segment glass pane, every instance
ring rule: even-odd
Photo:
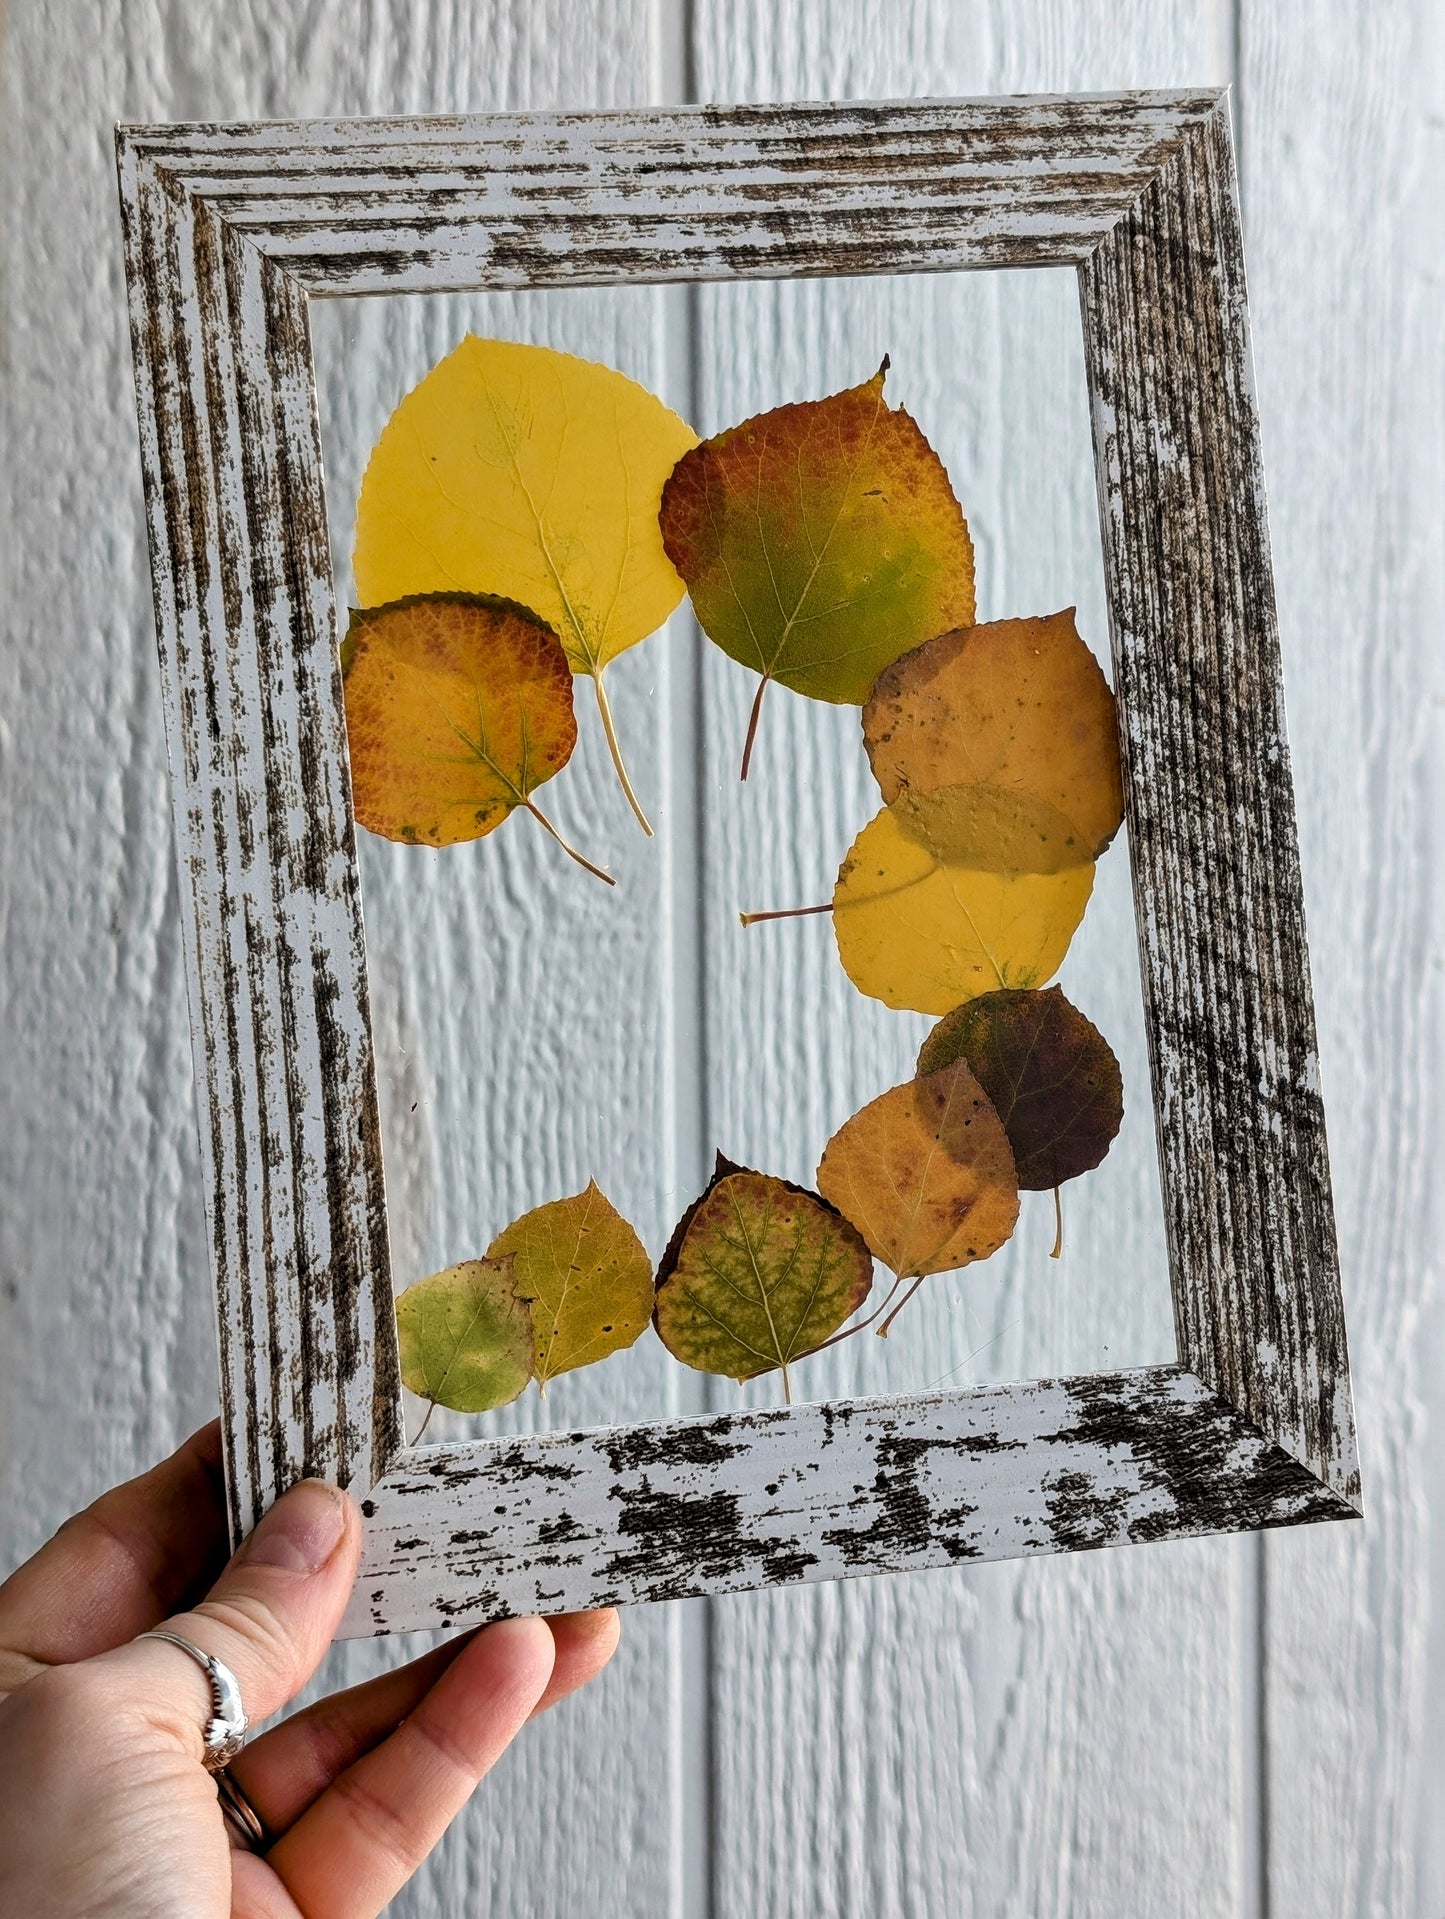
[[[617,878],[599,885],[520,811],[477,842],[435,850],[359,835],[396,1287],[476,1256],[519,1214],[597,1181],[657,1259],[720,1149],[729,1159],[813,1188],[822,1147],[851,1113],[909,1077],[930,1019],[860,995],[843,971],[827,914],[742,927],[739,911],[826,903],[848,845],[881,804],[860,740],[859,711],[769,689],[748,782],[737,771],[757,679],[700,636],[685,601],[666,627],[608,667],[607,684],[630,774],[657,834],[644,838],[615,779],[590,683],[576,682],[578,745],[567,767],[536,794],[561,833]],[[1031,273],[317,302],[313,316],[338,596],[345,620],[357,499],[368,458],[395,405],[466,333],[543,344],[621,369],[711,434],[769,407],[856,386],[889,354],[888,401],[911,412],[943,460],[973,535],[979,621],[1078,609],[1078,629],[1109,673],[1108,639],[1076,291],[1071,273]],[[1127,855],[1122,833],[1098,863],[1093,894],[1057,981],[1110,1041],[1123,1073],[1125,1121],[1103,1164],[1063,1187],[1064,1254],[1055,1261],[1053,1195],[1025,1191],[1014,1237],[989,1260],[927,1279],[884,1341],[868,1330],[791,1369],[794,1398],[899,1392],[1168,1361],[1175,1357]],[[436,1413],[427,1436],[622,1423],[674,1413],[782,1403],[776,1371],[743,1386],[678,1365],[649,1328],[633,1347],[481,1417]]]

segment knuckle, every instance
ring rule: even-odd
[[[195,1617],[211,1620],[238,1637],[269,1671],[289,1672],[297,1662],[298,1652],[295,1634],[267,1601],[258,1594],[241,1590],[205,1599],[195,1610]]]

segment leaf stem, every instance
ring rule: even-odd
[[[613,763],[626,798],[645,835],[652,837],[653,831],[630,780],[622,755],[615,728],[610,704],[603,681],[603,668],[599,665],[592,674],[599,712]]]
[[[919,1275],[878,1330],[877,1336],[881,1338],[888,1337],[892,1324],[923,1283],[923,1275]]]
[[[746,781],[749,776],[750,764],[764,697],[769,681],[765,675],[760,680],[751,710],[742,758],[740,775],[741,781]]]
[[[434,1398],[429,1403],[421,1425],[410,1443],[414,1447],[419,1445],[426,1431],[438,1403]]]
[[[836,1332],[806,1353],[794,1356],[799,1358],[812,1356],[864,1330],[878,1319],[887,1308],[903,1281],[896,1277],[893,1285],[879,1306],[868,1316]]]
[[[745,927],[761,922],[779,920],[795,917],[832,913],[834,909],[832,902],[821,905],[788,909],[780,909],[739,913],[740,923]]]
[[[614,877],[593,863],[566,841],[551,822],[528,796],[523,802],[526,808],[546,831],[571,858],[595,876],[609,885],[617,884]]]
[[[1063,1226],[1060,1187],[1056,1185],[1053,1190],[1054,1205],[1056,1225],[1056,1234],[1050,1257],[1056,1260],[1061,1258],[1063,1247]]]
[[[784,1393],[785,1404],[791,1406],[793,1402],[790,1377],[787,1362],[782,1362],[781,1367],[782,1381]]]

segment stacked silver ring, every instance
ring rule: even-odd
[[[167,1642],[187,1654],[205,1673],[212,1691],[212,1715],[203,1729],[203,1764],[214,1776],[222,1811],[247,1846],[258,1852],[265,1850],[270,1840],[258,1814],[225,1769],[243,1747],[248,1727],[238,1680],[225,1664],[178,1634],[159,1627],[139,1635]]]

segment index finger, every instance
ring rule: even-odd
[[[0,1586],[0,1646],[37,1665],[67,1664],[118,1647],[181,1608],[189,1597],[209,1585],[226,1560],[228,1547],[219,1421],[214,1421],[190,1437],[173,1455],[146,1473],[110,1491],[62,1526],[53,1539]]]

